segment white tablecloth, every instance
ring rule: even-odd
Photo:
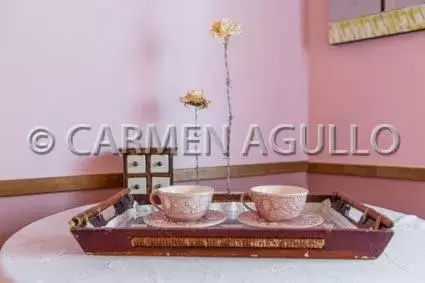
[[[69,231],[67,220],[87,207],[82,207],[54,215],[33,223],[19,231],[7,241],[0,254],[2,273],[0,283],[160,283],[170,282],[175,283],[207,282],[216,283],[275,283],[306,283],[335,282],[352,283],[356,282],[373,283],[402,283],[425,282],[425,222],[417,217],[383,209],[378,209],[393,219],[396,223],[394,236],[384,253],[379,259],[370,261],[348,260],[281,259],[264,259],[206,258],[170,258],[148,257],[100,257],[84,255]]]

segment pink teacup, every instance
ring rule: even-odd
[[[265,186],[259,186],[251,188],[250,191],[241,195],[241,202],[248,210],[256,212],[267,221],[272,222],[280,222],[290,220],[298,217],[304,209],[308,193],[308,190],[304,188],[295,186],[271,185],[267,185]],[[245,196],[249,196],[254,202],[256,210],[253,209],[245,203]]]
[[[214,189],[208,186],[188,185],[175,185],[173,186],[160,188],[152,193],[151,192],[150,199],[151,204],[164,213],[169,218],[176,221],[187,222],[195,222],[204,216],[210,205],[214,193]],[[154,198],[157,194],[161,201],[161,207],[156,203]]]

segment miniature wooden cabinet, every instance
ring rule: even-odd
[[[137,149],[122,149],[120,150],[123,156],[123,167],[124,174],[123,178],[124,182],[124,187],[130,189],[132,194],[149,194],[158,188],[173,185],[173,158],[175,153],[174,149],[167,148],[165,149],[147,148]]]

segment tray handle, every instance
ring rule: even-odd
[[[133,206],[133,198],[130,193],[129,195],[130,189],[124,189],[105,200],[83,212],[73,217],[69,222],[69,226],[72,228],[78,228],[83,227],[90,224],[96,227],[100,227],[106,225],[110,219],[125,212],[127,210]]]
[[[383,228],[391,229],[394,225],[393,221],[389,218],[373,209],[355,201],[350,197],[338,191],[334,193],[332,202],[334,209],[338,211],[354,224],[359,227],[363,228],[367,228],[371,229],[376,230]],[[353,210],[353,209],[357,210],[361,215],[359,219],[355,219],[351,217],[349,212]]]

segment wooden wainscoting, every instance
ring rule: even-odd
[[[298,162],[290,162],[238,165],[231,166],[231,177],[235,178],[305,172],[308,173],[362,177],[379,178],[418,181],[425,181],[425,168],[396,166],[365,165],[311,162],[302,161]],[[29,179],[7,180],[0,181],[0,197],[28,195],[60,192],[114,188],[123,186],[123,177],[122,173],[111,173],[109,174],[85,175]],[[206,167],[200,168],[200,179],[204,180],[219,179],[226,178],[226,172],[227,170],[225,166],[217,166],[213,167]],[[174,180],[178,182],[195,180],[195,171],[191,168],[185,169],[175,169],[174,176]]]
[[[374,165],[341,164],[337,163],[328,163],[308,162],[308,173],[324,174],[329,175],[351,176],[358,177],[363,177],[378,178],[402,180],[419,181],[425,181],[425,168],[417,167],[392,166]]]
[[[56,177],[29,179],[7,180],[0,181],[0,197],[11,196],[17,196],[60,192],[114,188],[118,188],[123,186],[123,173],[111,173],[109,174],[85,175]],[[237,178],[289,173],[306,172],[308,167],[308,163],[304,161],[298,162],[267,163],[261,164],[235,165],[231,166],[231,178]],[[217,166],[213,167],[206,167],[200,168],[199,177],[204,180],[226,178],[227,170],[226,166]],[[174,180],[178,182],[195,180],[195,173],[192,167],[185,169],[174,169]]]

